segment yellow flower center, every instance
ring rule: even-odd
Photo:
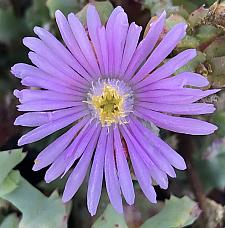
[[[124,109],[124,96],[121,96],[115,88],[108,84],[105,84],[101,95],[97,96],[92,96],[90,102],[95,109],[98,113],[99,115],[99,119],[103,127],[104,126],[109,126],[114,123],[119,123],[121,119],[121,117],[125,117],[126,115]]]

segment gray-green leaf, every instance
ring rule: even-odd
[[[38,228],[42,227],[43,228],[47,228],[51,227],[58,228],[67,227],[67,222],[68,216],[66,213],[65,205],[63,205],[60,198],[54,194],[50,197],[47,197],[40,192],[40,191],[35,188],[23,178],[21,178],[19,185],[15,190],[8,194],[3,196],[4,199],[7,200],[17,207],[23,214],[22,219],[19,225],[20,228]]]
[[[11,170],[25,158],[26,155],[27,154],[22,152],[22,149],[16,149],[12,150],[4,151],[0,152],[0,183],[5,179]]]
[[[117,227],[122,228],[127,228],[127,224],[126,223],[123,215],[119,214],[114,210],[110,204],[109,204],[103,213],[96,221],[93,225],[92,228],[113,228]]]
[[[200,210],[196,202],[193,201],[185,195],[183,198],[178,198],[174,196],[171,196],[170,200],[166,201],[166,204],[164,208],[156,215],[146,221],[141,227],[142,228],[172,228],[184,227],[188,225],[190,225],[197,219],[200,214]]]

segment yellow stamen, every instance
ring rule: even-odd
[[[105,84],[101,95],[97,96],[92,96],[91,98],[91,102],[90,102],[93,106],[98,112],[99,114],[99,118],[102,125],[103,126],[109,126],[113,123],[119,123],[121,117],[125,117],[126,116],[124,110],[124,97],[120,95],[116,89],[110,85],[109,84]]]

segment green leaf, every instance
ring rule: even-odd
[[[11,170],[25,158],[26,155],[27,154],[22,152],[22,149],[16,149],[12,150],[4,151],[0,152],[0,183],[5,179]]]
[[[19,227],[24,228],[29,228],[52,227],[56,228],[67,227],[67,223],[68,215],[66,212],[65,205],[63,205],[60,198],[54,194],[50,197],[47,197],[40,192],[40,191],[35,188],[23,178],[21,176],[21,180],[18,187],[15,190],[8,194],[3,196],[4,199],[10,202],[14,205],[21,211],[23,215]]]
[[[224,75],[225,73],[225,56],[221,56],[223,57],[216,57],[212,58],[208,61],[211,66],[212,70],[212,74],[215,75]]]
[[[199,41],[200,45],[204,47],[203,48],[208,45],[208,43],[212,42],[216,37],[220,35],[221,31],[217,28],[213,27],[215,26],[209,25],[204,25],[200,26],[196,35],[196,37]]]
[[[0,42],[4,43],[8,45],[14,41],[18,39],[18,37],[21,37],[27,30],[26,24],[25,24],[23,19],[19,18],[17,18],[14,14],[12,9],[11,8],[3,9],[0,8]]]
[[[204,51],[206,53],[207,57],[207,59],[209,59],[215,57],[220,57],[225,56],[225,36],[221,36],[223,37],[219,37],[212,42]]]
[[[185,50],[191,48],[197,48],[199,45],[200,44],[198,39],[192,36],[188,35],[187,34],[177,46],[176,49],[183,50]]]
[[[49,11],[46,5],[46,0],[33,0],[33,4],[26,10],[26,20],[27,24],[30,29],[33,29],[34,26],[43,26],[50,20]]]
[[[1,224],[0,223],[0,228],[18,228],[19,219],[16,214],[11,214],[6,217],[5,218]]]
[[[110,204],[109,204],[103,213],[96,221],[93,225],[92,228],[103,228],[101,227],[108,228],[116,227],[123,228],[127,228],[127,224],[126,223],[123,215],[119,214],[114,210]]]
[[[1,182],[0,187],[0,197],[1,197],[13,191],[18,187],[20,180],[20,175],[19,171],[15,170],[12,170],[5,179]]]
[[[113,8],[112,4],[108,1],[104,1],[98,2],[94,1],[93,3],[95,6],[99,14],[102,24],[105,24],[108,19],[110,15],[113,10]],[[86,24],[86,17],[87,9],[88,5],[85,5],[82,10],[79,12],[77,14],[78,17],[82,23],[82,24]]]
[[[192,12],[191,13],[189,16],[188,21],[190,25],[191,26],[193,27],[201,23],[202,19],[207,15],[208,11],[208,9],[205,9],[204,6],[202,6],[196,10]]]
[[[176,74],[183,72],[188,71],[194,72],[198,65],[205,62],[206,60],[206,55],[204,53],[200,52],[198,52],[196,57],[187,64],[179,69],[179,70],[176,71]]]
[[[212,118],[213,122],[218,128],[218,131],[217,129],[216,134],[220,137],[225,137],[225,111],[217,111],[217,112],[213,114]]]
[[[80,5],[79,1],[71,0],[47,0],[46,4],[50,12],[50,14],[51,18],[55,18],[55,12],[56,10],[60,10],[66,15],[72,12],[76,12],[80,7]]]
[[[185,195],[183,198],[178,198],[174,196],[170,196],[172,197],[167,201],[166,202],[165,207],[156,215],[146,221],[141,227],[142,228],[167,228],[184,227],[190,225],[197,219],[200,214],[200,210],[196,202],[193,201]]]
[[[212,144],[208,147],[203,155],[199,158],[195,158],[195,166],[197,170],[204,188],[206,192],[208,192],[214,188],[223,188],[225,185],[225,180],[224,176],[225,170],[225,137],[223,138],[214,140]]]
[[[185,23],[187,23],[184,17],[181,16],[177,14],[173,14],[169,16],[166,20],[166,28],[169,30],[170,29],[175,25],[182,22]]]
[[[170,14],[174,12],[176,12],[178,11],[178,7],[173,5],[172,1],[170,0],[160,0],[162,1],[154,0],[144,0],[144,2],[143,6],[151,11],[151,15],[154,16],[152,15],[157,15],[161,14],[165,9],[169,15]]]

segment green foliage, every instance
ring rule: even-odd
[[[56,195],[49,197],[49,198],[45,196],[39,191],[30,184],[23,178],[21,176],[21,180],[19,185],[14,191],[8,194],[3,197],[6,201],[7,200],[17,207],[23,214],[22,219],[19,227],[28,228],[32,227],[36,228],[41,227],[64,227],[67,223],[67,219],[65,207],[62,203],[60,198]]]
[[[18,187],[20,180],[20,175],[19,171],[12,170],[8,175],[3,181],[0,185],[0,197],[4,197],[4,195],[8,194],[13,191]]]
[[[55,193],[48,197],[47,197],[29,183],[20,175],[19,171],[12,170],[18,163],[22,161],[25,156],[25,153],[22,153],[22,149],[16,149],[18,150],[6,151],[0,153],[0,173],[1,177],[0,188],[0,195],[3,199],[8,201],[18,208],[23,214],[22,218],[19,224],[19,227],[28,228],[32,227],[36,228],[41,227],[67,227],[67,222],[68,213],[66,210],[65,205],[63,205],[60,197]]]
[[[196,57],[187,64],[178,70],[177,69],[176,74],[187,71],[195,72],[195,71],[197,67],[200,63],[204,63],[206,59],[206,55],[204,53],[200,52],[198,52]]]
[[[156,215],[146,221],[141,227],[142,228],[159,228],[180,227],[184,227],[190,225],[198,218],[200,214],[200,210],[196,202],[192,201],[191,199],[186,196],[180,199],[174,196],[171,196],[170,200],[166,201],[165,207]]]
[[[50,18],[49,13],[49,11],[46,5],[46,0],[33,0],[33,4],[27,9],[26,14],[26,20],[27,24],[31,30],[35,26],[42,26],[49,22]]]
[[[0,184],[8,175],[14,167],[18,164],[25,158],[26,155],[27,154],[22,152],[22,149],[17,149],[13,150],[5,151],[0,152]]]
[[[93,225],[92,228],[103,228],[101,227],[108,228],[118,227],[123,228],[127,228],[127,225],[123,215],[116,213],[114,209],[113,209],[111,205],[108,205],[104,212],[103,213],[96,221]]]
[[[4,43],[8,45],[14,41],[23,34],[27,31],[27,27],[23,19],[16,17],[14,13],[13,12],[12,8],[2,9],[0,7],[0,42]]]
[[[208,148],[206,152],[201,158],[196,159],[195,164],[196,169],[197,169],[204,187],[207,192],[214,188],[223,188],[225,185],[225,180],[224,176],[225,170],[225,138],[221,138],[223,139],[218,139],[213,142]]]
[[[113,8],[112,4],[108,1],[104,1],[100,2],[95,2],[93,3],[95,6],[98,12],[100,17],[103,24],[105,24],[113,9]],[[86,20],[87,4],[86,7],[85,5],[81,11],[77,13],[78,18],[80,19],[83,24],[86,24]]]
[[[4,221],[0,224],[0,228],[18,228],[19,219],[16,214],[9,214],[9,215],[5,217]]]
[[[47,0],[46,4],[50,12],[50,15],[53,19],[55,16],[55,11],[59,9],[60,10],[66,15],[72,12],[76,12],[80,7],[79,2],[74,0]]]

